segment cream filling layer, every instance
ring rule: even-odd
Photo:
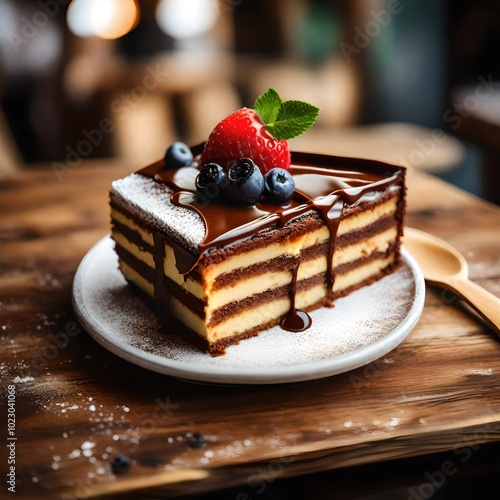
[[[395,255],[393,254],[385,258],[375,259],[346,273],[337,276],[334,283],[333,290],[335,292],[341,291],[353,286],[357,285],[380,273],[383,269],[395,262]]]
[[[112,236],[113,240],[135,257],[153,269],[155,268],[153,256],[150,252],[142,250],[135,244],[131,242],[121,233],[116,230],[112,230]]]
[[[119,265],[120,269],[124,275],[128,280],[132,282],[152,298],[154,297],[154,288],[153,284],[148,281],[134,269],[121,259],[119,259]]]
[[[140,226],[131,218],[127,216],[122,212],[112,207],[111,210],[111,217],[120,223],[138,232],[140,235],[143,241],[154,247],[154,240],[153,236],[151,232],[147,231]]]
[[[232,317],[230,317],[224,321],[212,326],[191,311],[183,304],[174,297],[171,302],[172,310],[175,316],[198,334],[212,343],[225,338],[240,334],[275,320],[285,315],[289,310],[291,301],[286,297],[282,297],[245,310]],[[383,259],[377,259],[348,273],[338,276],[335,289],[341,290],[361,283],[380,272],[393,262],[394,256]],[[311,306],[326,296],[326,290],[324,284],[319,284],[313,287],[298,293],[296,297],[296,308],[303,309]]]
[[[330,238],[329,229],[325,226],[314,231],[310,232],[299,238],[291,239],[265,247],[265,249],[258,249],[230,257],[226,259],[218,265],[211,266],[210,269],[202,269],[208,290],[216,279],[223,274],[258,263],[267,261],[273,258],[283,255],[298,256],[302,250],[327,240]],[[356,230],[361,230],[382,218],[396,213],[397,209],[398,193],[395,196],[370,210],[342,219],[337,230],[337,236],[343,235]]]
[[[208,322],[214,311],[230,303],[245,299],[246,297],[253,296],[268,290],[291,284],[292,274],[290,270],[274,271],[261,275],[246,278],[230,286],[211,292],[205,311]],[[342,249],[344,254],[334,263],[335,267],[353,262],[368,256],[375,251],[385,253],[397,235],[397,228],[389,228],[388,230],[360,243],[351,245]],[[327,257],[322,255],[314,259],[303,262],[299,266],[297,280],[302,281],[327,272]],[[345,276],[356,276],[355,269],[347,274],[340,275],[335,279],[334,292],[351,286],[352,277],[347,282]],[[370,269],[365,264],[362,269]],[[367,275],[358,281],[366,279]]]
[[[301,237],[269,245],[267,247],[231,257],[216,265],[211,266],[210,270],[200,265],[200,272],[203,278],[204,286],[189,278],[186,280],[177,270],[173,248],[167,244],[165,250],[166,258],[164,264],[165,274],[173,281],[197,297],[203,298],[210,293],[215,279],[223,274],[259,263],[265,262],[282,255],[298,256],[302,250],[325,241],[330,237],[328,229],[324,226]],[[361,230],[381,218],[395,213],[397,206],[397,198],[393,197],[374,209],[342,220],[339,226],[338,235],[357,230]],[[115,231],[113,235],[115,239],[120,238],[120,244],[132,254],[147,263],[150,267],[154,267],[153,257],[148,258],[149,253],[141,250],[135,245],[127,243],[126,238]],[[133,220],[114,209],[115,219],[140,233],[142,240],[152,245],[153,238],[152,234],[139,227]],[[347,262],[347,257],[352,250],[349,246],[343,249],[337,249],[334,258],[334,266]],[[370,248],[364,248],[361,252],[368,252]],[[378,245],[371,241],[368,246]]]
[[[206,302],[205,314],[208,321],[215,310],[230,303],[244,299],[249,296],[256,295],[267,290],[290,284],[292,277],[291,269],[269,272],[264,275],[250,276],[243,280],[213,291],[204,292],[200,284],[190,278],[186,281],[172,269],[173,249],[167,245],[167,252],[165,262],[165,274],[170,277],[177,278],[176,283],[195,297]],[[389,247],[395,240],[397,236],[397,230],[395,226],[360,242],[336,250],[334,257],[334,267],[353,262],[369,255],[375,251],[385,253]],[[317,258],[300,263],[297,276],[299,281],[314,277],[327,271],[327,258],[324,254],[317,257]],[[118,234],[115,239],[123,248],[146,264],[153,268],[152,257],[150,253],[141,251],[136,245],[130,242],[122,235]],[[339,290],[336,283],[334,290]]]
[[[383,203],[369,210],[367,210],[355,215],[346,217],[342,219],[337,232],[338,237],[354,230],[361,229],[374,223],[379,219],[396,213],[399,193],[399,189],[396,194]]]

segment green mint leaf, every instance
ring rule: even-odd
[[[277,91],[273,88],[270,88],[257,98],[254,105],[254,109],[268,130],[275,139],[290,139],[301,134],[311,127],[315,122],[319,113],[319,109],[311,104],[296,100],[283,101]]]
[[[283,102],[280,110],[274,122],[265,123],[267,130],[277,139],[290,139],[301,134],[310,128],[315,122],[319,113],[319,109],[312,105],[301,101],[293,100]]]
[[[282,100],[280,96],[274,88],[270,88],[260,95],[256,100],[254,104],[254,109],[264,124],[271,123],[275,122],[282,106]]]

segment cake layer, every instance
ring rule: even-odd
[[[174,315],[200,335],[212,342],[236,335],[248,329],[253,329],[273,321],[278,321],[290,307],[289,286],[292,279],[291,263],[283,270],[284,261],[291,260],[282,256],[267,262],[267,270],[251,265],[239,270],[240,281],[231,280],[227,286],[218,288],[210,294],[209,300],[201,293],[201,284],[188,279],[183,289],[179,283],[174,287],[175,273],[165,277],[171,280],[170,289]],[[340,247],[334,258],[335,274],[334,291],[336,297],[345,291],[356,288],[373,281],[373,276],[380,273],[395,261],[394,248],[398,230],[394,225],[365,239]],[[324,246],[321,242],[305,248],[310,249],[306,258],[301,258],[297,276],[297,287],[296,306],[308,311],[313,305],[325,300],[328,295],[324,278],[327,267],[327,258]],[[120,264],[122,271],[127,278],[152,296],[154,268],[151,256],[118,232],[114,237],[118,244],[118,252],[127,265]],[[150,286],[145,285],[143,278],[149,274]],[[354,232],[359,232],[359,227],[351,223]],[[303,238],[308,242],[317,240],[309,238]],[[131,254],[136,260],[130,259]]]
[[[282,256],[265,262],[265,265],[253,265],[232,273],[231,279],[225,286],[217,287],[210,295],[210,299],[205,308],[205,314],[208,319],[215,310],[231,302],[241,300],[250,294],[258,294],[268,289],[290,284],[292,278],[290,269],[294,264],[289,256]],[[337,275],[334,286],[335,291],[339,286],[338,275],[343,268],[348,269],[350,264],[361,261],[369,257],[374,252],[385,254],[392,244],[394,245],[397,235],[397,228],[393,226],[367,239],[341,248],[334,258],[334,268]],[[324,275],[327,269],[327,257],[321,245],[316,245],[310,249],[318,252],[310,252],[306,258],[301,257],[297,277],[298,282],[318,275]],[[144,251],[129,241],[121,234],[114,231],[113,236],[120,249],[126,250],[130,254],[150,268],[150,282],[153,283],[154,264],[152,255]],[[175,282],[194,297],[201,300],[205,300],[207,295],[203,293],[201,285],[195,281],[189,280],[182,284],[172,279],[172,275],[166,272],[165,276]],[[146,273],[142,267],[138,272]],[[264,280],[264,274],[271,276]]]
[[[279,231],[275,231],[275,242],[270,241],[270,234],[264,247],[243,249],[237,254],[225,259],[219,258],[213,254],[224,252],[214,250],[200,265],[204,280],[203,287],[209,292],[221,282],[227,281],[227,277],[230,273],[249,266],[268,261],[284,255],[297,256],[310,247],[329,240],[329,230],[316,218],[309,218],[308,222],[313,229],[306,233],[300,234],[300,238],[289,238],[285,240]],[[359,237],[356,233],[366,232],[371,225],[374,230],[380,230],[381,226],[374,224],[385,219],[385,225],[396,225],[395,215],[397,211],[397,193],[394,193],[389,199],[381,202],[371,201],[372,208],[357,215],[347,216],[340,223],[337,234],[336,247],[338,255],[334,257],[334,265],[341,265],[344,253],[340,252],[341,247],[348,245],[355,237]],[[131,243],[135,243],[142,251],[148,245],[152,256],[152,229],[147,229],[138,225],[132,218],[113,207],[112,212],[112,219],[116,228],[121,230],[122,237],[124,232],[123,226],[128,227],[127,236]],[[185,282],[185,276],[178,272],[175,254],[170,244],[165,247],[167,254],[165,274],[171,279],[180,284]],[[154,263],[151,257],[149,264],[154,268]],[[193,277],[188,275],[187,281],[193,281]],[[140,240],[134,237],[134,233],[140,236]],[[126,247],[121,239],[122,246]],[[135,252],[129,248],[130,253]]]
[[[288,295],[287,285],[269,290],[259,295],[248,296],[254,304],[240,303],[235,311],[226,311],[217,318],[212,323],[208,323],[204,318],[187,306],[185,302],[174,296],[171,298],[172,311],[175,316],[199,335],[205,338],[211,343],[266,325],[270,322],[277,325],[290,307],[290,299]],[[376,259],[345,274],[339,275],[336,280],[337,286],[336,294],[337,298],[348,292],[371,283],[383,275],[394,261],[394,256]],[[305,311],[309,311],[324,304],[323,300],[327,295],[324,283],[319,283],[305,288],[296,295],[296,307]],[[121,267],[128,280],[132,282],[148,293],[152,293],[152,288],[145,289],[135,279],[136,275],[128,273],[129,269]]]
[[[247,255],[242,254],[241,262],[248,265],[233,269],[228,273],[221,272],[218,279],[207,285],[206,273],[203,285],[190,277],[186,279],[177,272],[175,264],[175,255],[170,247],[166,244],[165,275],[197,298],[204,299],[210,293],[210,300],[206,308],[206,317],[210,317],[212,311],[231,301],[240,300],[250,293],[259,293],[265,289],[290,283],[291,275],[288,269],[294,264],[286,265],[286,261],[297,256],[301,257],[298,272],[298,280],[305,279],[320,273],[325,273],[327,269],[327,253],[323,241],[318,239],[322,231],[319,229],[303,236],[302,238],[275,244],[258,254],[254,250]],[[350,236],[344,239],[351,244],[340,245],[334,255],[333,264],[335,268],[363,258],[374,251],[385,252],[389,246],[397,238],[397,228],[393,225],[359,242]],[[113,236],[118,245],[153,269],[154,260],[151,252],[140,248],[137,242],[133,242],[124,236],[123,229],[115,225]],[[268,283],[259,279],[262,273],[269,270],[280,271],[274,273],[272,281]],[[359,232],[362,227],[349,220],[348,224],[352,229],[351,233]],[[237,281],[242,273],[246,278],[245,283],[238,286]],[[386,221],[386,225],[390,223],[395,224],[394,219]],[[364,231],[370,234],[370,225]],[[258,263],[251,260],[259,257]],[[120,213],[120,217],[123,223],[125,219]],[[135,224],[130,220],[130,228]],[[225,268],[223,261],[220,266]]]
[[[205,338],[211,343],[236,336],[244,332],[272,324],[278,324],[290,307],[290,300],[288,296],[286,287],[272,290],[259,297],[252,297],[256,304],[252,306],[246,306],[237,314],[227,315],[227,318],[212,325],[208,324],[196,313],[186,306],[184,302],[176,297],[171,298],[174,315],[199,335]],[[309,311],[322,305],[321,301],[325,295],[324,285],[318,284],[307,288],[297,294],[297,305],[301,310]],[[373,268],[382,269],[386,267],[387,261],[379,261],[369,267],[358,271],[360,275],[366,274],[370,275],[370,279],[366,280],[366,283],[359,282],[355,289],[370,283],[379,276],[373,277]],[[122,271],[126,274],[128,279],[149,294],[153,290],[144,290],[128,273],[127,267],[121,267]],[[351,282],[352,276],[346,278],[345,286]]]

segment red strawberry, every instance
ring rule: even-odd
[[[255,109],[243,108],[222,120],[211,133],[200,158],[200,166],[210,163],[217,163],[228,171],[231,165],[244,158],[249,158],[258,166],[263,175],[274,168],[289,169],[291,161],[291,156],[287,140],[297,136],[313,125],[318,115],[319,110],[314,106],[297,100],[283,101],[275,89],[270,88],[257,98],[254,105]]]
[[[260,169],[263,175],[273,168],[279,167],[288,170],[291,162],[289,146],[286,139],[275,139],[266,128],[254,109],[242,108],[222,120],[211,133],[201,155],[200,165],[213,162],[217,163],[227,170],[234,163],[243,158],[250,158]]]

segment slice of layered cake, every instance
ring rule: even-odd
[[[121,270],[128,282],[152,303],[160,322],[171,322],[174,316],[202,339],[212,355],[223,353],[226,347],[278,324],[289,331],[300,331],[310,327],[311,319],[307,313],[316,308],[333,305],[333,301],[377,280],[390,273],[401,264],[400,243],[405,205],[405,169],[375,161],[289,152],[286,140],[274,124],[286,129],[290,116],[296,129],[311,126],[317,108],[299,106],[293,101],[282,102],[272,89],[258,98],[255,111],[244,108],[217,125],[206,144],[191,149],[179,143],[170,146],[165,159],[113,183],[111,193],[112,234]],[[277,111],[261,110],[269,97],[281,108]]]

